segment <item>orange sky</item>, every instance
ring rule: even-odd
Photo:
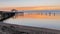
[[[4,8],[0,8],[0,10],[9,10],[13,9],[22,10],[60,10],[60,6],[36,6],[32,7],[10,7]]]

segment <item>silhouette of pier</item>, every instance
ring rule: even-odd
[[[0,22],[0,33],[3,34],[60,34],[60,30],[51,29],[45,28],[36,27],[28,26],[18,25],[5,23],[4,22]],[[38,13],[34,12],[30,12],[31,14],[35,13],[34,14],[45,15],[43,14],[51,16],[52,14],[52,12],[47,12],[49,13],[45,12],[47,13],[40,12],[36,12]],[[15,16],[16,15],[20,14],[18,15],[23,16],[25,12],[17,12],[17,10],[13,9],[15,10],[11,10],[13,11],[8,13],[10,13],[14,12]],[[56,15],[54,11],[53,15],[55,16]],[[0,13],[1,14],[1,11]],[[28,12],[28,14],[29,14],[29,13]],[[1,18],[1,15],[0,16]],[[5,16],[6,16],[6,15],[5,14]]]
[[[53,12],[48,12],[38,11],[40,12],[34,11],[35,12],[31,11],[32,12],[28,11],[19,11],[14,9],[12,10],[11,11],[11,12],[15,12],[15,16],[12,18],[15,18],[19,16],[24,16],[25,14],[29,15],[30,14],[31,15],[36,14],[42,16],[44,15],[49,16],[56,16],[56,13],[55,12],[51,13]]]
[[[55,12],[51,13],[53,12],[48,12],[38,11],[40,12],[34,11],[19,11],[14,9],[10,11],[17,13],[22,13],[33,14],[38,14],[43,15],[43,14],[51,16],[53,14],[54,17],[56,14]]]
[[[30,15],[35,14],[39,15],[43,16],[41,15],[52,16],[56,16],[56,13],[55,12],[51,13],[53,12],[48,12],[38,11],[40,12],[34,11],[19,11],[15,9],[12,9],[11,12],[8,13],[15,13],[14,19],[15,18],[18,16],[16,15],[20,16],[24,16],[24,14],[32,14]]]
[[[24,12],[26,11],[19,11],[14,9],[10,11],[15,12],[15,15],[24,16],[24,14],[32,14],[30,15],[35,14],[37,14],[42,16],[43,15],[50,16],[54,15],[52,16],[56,16],[56,13],[55,12],[51,13],[53,12],[46,12],[40,11],[41,12],[33,11],[35,12],[30,11],[32,12],[28,11]]]

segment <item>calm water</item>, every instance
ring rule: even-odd
[[[57,13],[59,13],[59,15],[58,16],[45,16],[44,14],[43,16],[39,15],[37,16],[37,15],[33,15],[32,13],[31,15],[28,15],[27,16],[25,15],[25,16],[22,16],[23,17],[20,16],[14,19],[13,18],[10,18],[10,19],[4,21],[5,23],[10,23],[10,24],[25,25],[25,26],[33,26],[33,27],[43,27],[43,28],[51,28],[51,29],[57,29],[57,30],[60,30],[60,13],[58,12]],[[56,11],[55,11],[56,12]],[[34,17],[33,16],[34,16]],[[36,16],[36,17],[35,17]],[[44,16],[45,16],[45,17]],[[33,18],[32,17],[33,17]],[[40,17],[40,18],[39,18]],[[42,17],[43,17],[43,18]]]

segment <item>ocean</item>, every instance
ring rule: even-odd
[[[24,15],[20,16],[18,13],[18,16],[17,14],[15,18],[13,17],[8,19],[3,22],[6,23],[19,25],[30,26],[35,27],[39,27],[52,29],[60,30],[60,10],[26,10],[22,11],[17,11],[20,12],[24,12]]]

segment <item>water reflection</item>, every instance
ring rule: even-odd
[[[42,14],[44,15],[36,14],[28,14],[20,15],[18,14],[14,17],[4,21],[6,23],[15,24],[20,25],[31,26],[36,27],[40,27],[47,28],[56,29],[60,30],[60,16],[58,15],[54,16],[53,15],[52,13],[52,16],[50,16],[47,14],[48,15]],[[55,15],[55,12],[54,14]]]
[[[37,18],[42,19],[40,18],[45,19],[60,19],[60,14],[53,13],[49,12],[50,13],[34,13],[30,14],[32,13],[26,14],[27,13],[23,14],[17,14],[12,18]]]
[[[60,30],[60,11],[55,11],[57,10],[53,11],[51,11],[47,10],[49,11],[46,10],[44,11],[22,11],[19,13],[20,12],[16,13],[16,15],[15,16],[11,18],[4,21],[4,23],[8,23],[12,24],[23,25],[27,26],[40,27],[47,28],[56,29]],[[21,13],[22,12],[24,13]]]

